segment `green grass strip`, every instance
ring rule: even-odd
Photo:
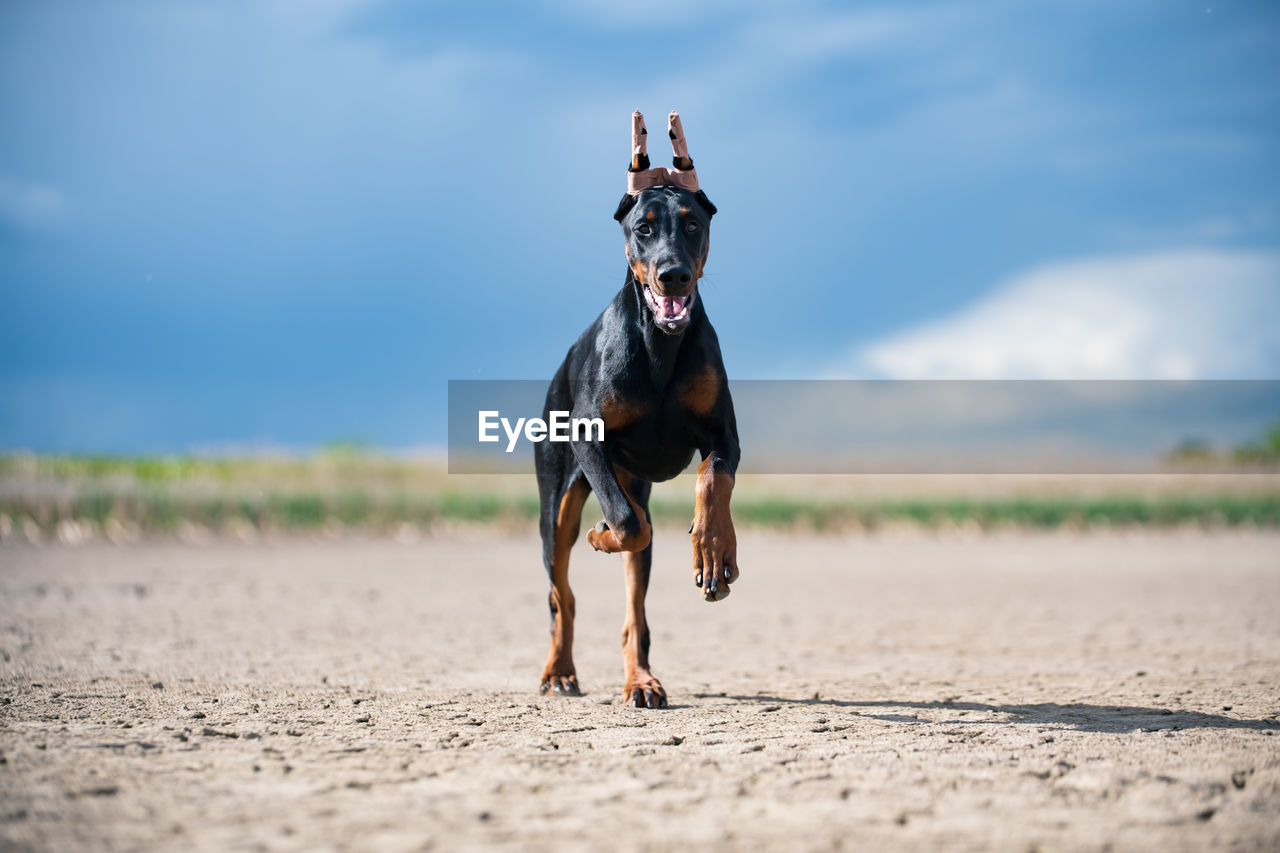
[[[239,522],[258,528],[306,531],[335,523],[351,529],[383,529],[406,523],[425,526],[441,520],[477,524],[534,525],[539,515],[538,500],[535,496],[461,492],[375,494],[351,488],[333,493],[306,490],[259,492],[240,495],[191,493],[152,485],[140,490],[113,491],[97,481],[71,497],[41,497],[19,494],[0,497],[0,511],[14,521],[29,517],[42,528],[51,529],[64,520],[87,521],[101,527],[114,520],[147,531],[168,532],[187,522],[218,530]],[[1101,526],[1169,527],[1182,525],[1280,527],[1280,493],[1242,495],[964,498],[921,498],[866,501],[823,501],[792,497],[741,497],[733,503],[734,520],[739,526],[778,529],[838,530],[854,527],[869,529],[904,522],[928,528],[974,523],[983,528],[1007,526],[1042,529]],[[687,500],[655,500],[650,509],[655,523],[664,526],[687,526],[693,515],[692,496]]]

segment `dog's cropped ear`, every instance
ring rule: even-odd
[[[709,216],[713,216],[717,213],[717,208],[710,200],[703,191],[699,190],[695,193],[695,198],[700,205],[705,209]]]
[[[637,203],[637,197],[631,193],[627,193],[622,196],[614,216],[615,221],[621,222]]]

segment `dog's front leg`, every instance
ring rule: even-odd
[[[603,443],[573,442],[572,446],[579,465],[598,499],[605,519],[587,533],[587,542],[596,550],[611,553],[643,551],[651,540],[651,528],[646,514],[627,491],[631,475],[612,464],[608,457],[608,447]]]
[[[699,466],[695,495],[695,515],[690,531],[692,541],[695,583],[702,591],[707,602],[720,601],[731,593],[728,585],[739,579],[740,571],[736,555],[736,535],[730,512],[730,504],[738,458],[736,440],[731,447],[707,453]]]

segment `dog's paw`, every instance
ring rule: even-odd
[[[667,707],[668,702],[665,690],[657,678],[644,671],[638,671],[628,678],[623,690],[623,704],[629,707],[657,709]]]
[[[610,545],[614,544],[612,536],[606,543],[605,536],[610,533],[608,525],[603,519],[587,532],[587,542],[594,550],[608,552]]]
[[[582,696],[575,674],[570,673],[566,675],[552,674],[544,674],[539,689],[540,694],[552,693],[567,696]]]
[[[640,519],[633,525],[635,532],[628,533],[625,524],[623,529],[613,529],[603,520],[596,524],[592,530],[588,531],[587,538],[588,544],[597,551],[609,553],[634,552],[641,551],[649,544],[651,537],[651,529],[647,521]]]
[[[691,531],[694,559],[694,583],[703,593],[705,601],[714,602],[727,598],[731,591],[729,586],[740,578],[740,569],[736,557],[736,537],[731,523],[719,526],[714,529],[700,528],[696,523]]]

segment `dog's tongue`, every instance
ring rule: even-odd
[[[684,307],[687,297],[659,297],[663,316],[673,316],[679,313]]]

